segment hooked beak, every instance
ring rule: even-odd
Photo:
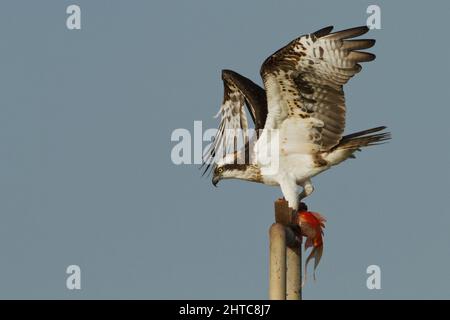
[[[212,181],[212,185],[213,183],[214,187],[217,187],[217,185],[219,181],[220,180],[218,176],[213,176]]]

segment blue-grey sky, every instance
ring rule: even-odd
[[[386,124],[393,133],[392,143],[363,151],[354,159],[315,178],[315,193],[306,201],[310,208],[328,217],[323,260],[319,266],[317,283],[309,282],[304,289],[304,299],[343,299],[450,298],[450,218],[447,203],[450,180],[448,83],[450,47],[446,27],[450,12],[449,1],[220,1],[99,1],[4,1],[0,7],[0,298],[120,298],[267,299],[268,279],[268,228],[273,221],[273,201],[282,194],[278,188],[236,181],[225,181],[215,190],[208,179],[201,178],[196,165],[174,165],[171,160],[171,132],[177,128],[193,129],[194,120],[203,120],[204,129],[218,125],[214,118],[222,99],[221,69],[231,68],[261,84],[259,69],[263,59],[294,38],[328,25],[341,29],[365,24],[369,3],[381,6],[382,29],[369,32],[378,41],[373,51],[378,57],[347,85],[347,133]],[[82,269],[82,290],[66,290],[66,266],[77,263]],[[82,30],[70,31],[66,28],[66,7],[71,4],[81,5]],[[382,268],[381,290],[366,289],[366,267],[374,263]]]

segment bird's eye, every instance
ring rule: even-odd
[[[223,168],[218,168],[218,173],[222,173],[223,172]]]

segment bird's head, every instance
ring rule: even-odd
[[[212,181],[212,183],[216,188],[218,183],[222,178],[222,175],[224,171],[224,167],[222,166],[216,166],[213,172]]]
[[[212,183],[216,188],[218,183],[218,182],[223,179],[239,178],[243,175],[245,171],[247,166],[242,164],[217,164],[213,170]]]

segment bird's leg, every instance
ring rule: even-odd
[[[288,176],[284,176],[280,179],[279,183],[283,194],[285,198],[288,202],[289,207],[297,211],[298,209],[298,200],[297,196],[298,192],[297,187],[295,180]]]
[[[305,181],[302,186],[303,188],[302,192],[299,195],[299,202],[300,202],[305,198],[313,193],[314,189],[314,187],[310,179],[309,179]]]

